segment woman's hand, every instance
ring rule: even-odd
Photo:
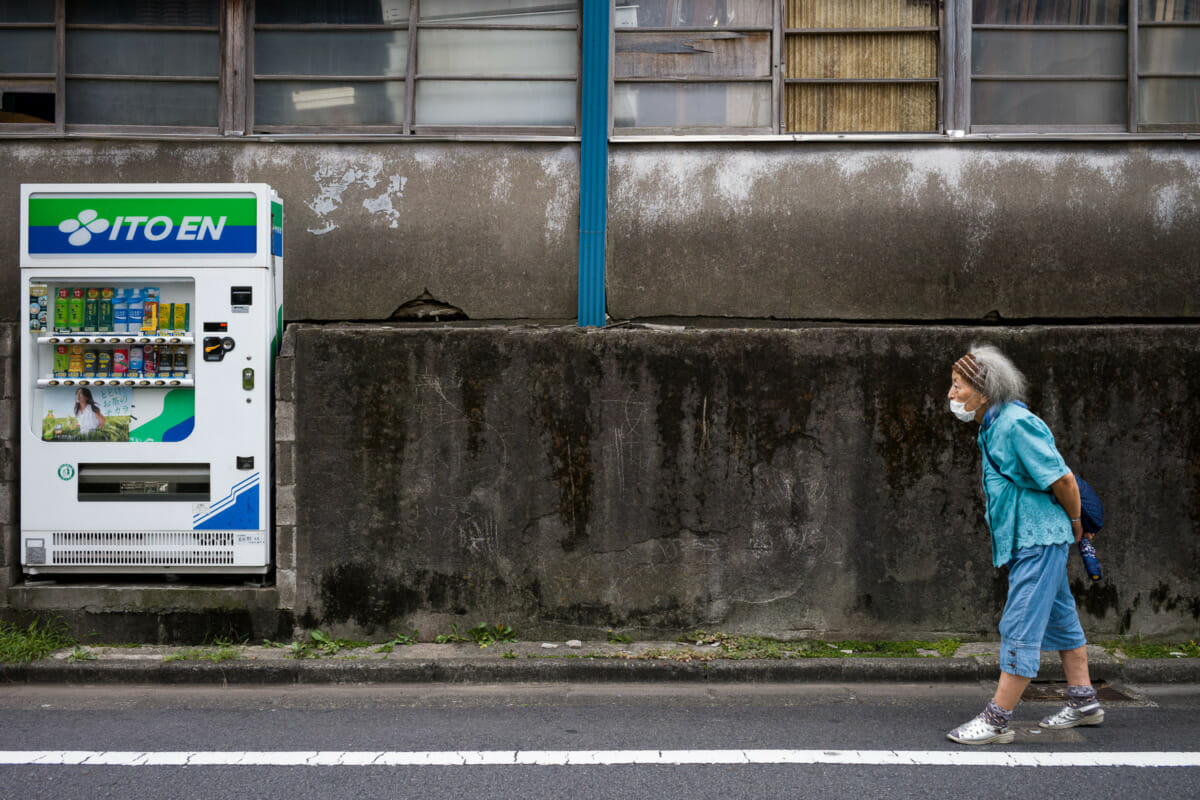
[[[1090,539],[1092,534],[1084,534],[1081,519],[1081,504],[1077,482],[1073,474],[1069,472],[1051,484],[1050,489],[1070,520],[1075,541],[1077,542],[1085,535]]]

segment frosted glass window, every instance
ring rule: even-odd
[[[578,5],[574,2],[539,2],[535,0],[422,0],[420,7],[421,22],[433,23],[505,25],[576,25],[578,20]]]
[[[255,71],[261,75],[294,75],[405,76],[407,63],[408,35],[407,30],[380,30],[376,31],[331,31],[309,32],[287,31],[258,31],[255,36]]]
[[[1127,66],[1126,33],[1117,31],[1016,31],[976,30],[973,35],[972,50],[972,70],[974,74],[997,75],[1125,75]]]
[[[978,125],[1020,124],[1028,125],[1127,125],[1126,83],[1122,81],[974,81],[972,85],[972,122]]]
[[[575,126],[576,81],[448,81],[428,80],[417,82],[415,104],[416,121],[418,125]]]
[[[153,26],[201,26],[216,27],[219,22],[219,0],[122,0],[118,2],[98,2],[94,0],[66,0],[66,24],[99,24]]]
[[[769,32],[754,33],[718,32],[700,34],[616,31],[613,71],[615,77],[770,77],[771,61]]]
[[[68,73],[99,75],[217,76],[219,68],[219,39],[216,33],[195,32],[68,30],[66,34],[66,61]]]
[[[1187,28],[1139,28],[1139,40],[1138,63],[1140,72],[1163,73],[1200,73],[1200,28],[1191,27]]]
[[[536,76],[574,78],[578,70],[578,41],[575,31],[483,30],[426,29],[419,31],[417,49],[418,73],[440,76]]]
[[[1010,0],[973,0],[973,20],[975,24],[1050,25],[1098,25],[1102,24],[1123,25],[1127,23],[1127,3],[1123,0],[1072,0],[1068,2],[1045,1],[1037,2]]]
[[[771,87],[769,83],[658,84],[654,83],[628,83],[615,85],[613,103],[614,123],[616,127],[699,128],[765,128],[771,125]]]
[[[1170,79],[1144,78],[1139,81],[1139,122],[1147,124],[1200,124],[1200,78],[1174,78]]]
[[[634,2],[618,0],[614,22],[617,28],[634,27],[747,27],[771,26],[772,22],[772,4],[770,0],[726,0],[722,2],[706,2],[694,0],[638,0]]]
[[[256,0],[255,15],[257,24],[324,24],[337,25],[360,24],[403,24],[408,21],[410,4],[408,0]]]
[[[1144,22],[1163,22],[1200,21],[1200,3],[1193,0],[1142,0],[1139,4],[1139,19]]]
[[[255,118],[258,123],[268,125],[402,125],[406,86],[401,82],[258,81],[255,90]]]
[[[55,19],[55,0],[0,0],[0,23],[53,23]]]
[[[11,30],[0,30],[0,73],[53,73],[55,69],[55,32],[51,30]]]
[[[66,89],[66,118],[70,123],[120,125],[145,125],[214,127],[218,124],[218,103],[219,93],[217,83],[144,82],[123,81],[69,80]]]

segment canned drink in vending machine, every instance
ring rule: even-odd
[[[115,378],[123,378],[128,376],[129,358],[129,351],[125,348],[117,348],[112,351],[112,376]]]
[[[173,369],[172,376],[176,378],[186,378],[188,374],[188,347],[183,345],[179,345],[174,347]]]
[[[130,377],[140,377],[144,366],[144,348],[140,345],[134,345],[129,348],[129,361],[128,368]]]

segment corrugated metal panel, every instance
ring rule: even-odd
[[[609,81],[609,2],[583,2],[582,36],[580,189],[578,325],[603,327],[605,323],[605,256],[607,184],[608,89]]]
[[[840,132],[860,131],[903,132],[931,131],[936,129],[937,84],[885,84],[852,84],[789,84],[786,91],[787,127],[791,131]]]
[[[916,78],[937,77],[938,57],[937,35],[931,32],[898,34],[863,34],[795,35],[786,38],[787,78]]]
[[[830,80],[894,80],[938,78],[939,39],[937,31],[853,31],[857,28],[935,27],[940,23],[937,0],[788,0],[785,27],[807,29],[849,29],[844,32],[788,33],[785,40],[786,79]],[[938,83],[835,83],[831,84],[788,84],[785,91],[785,130],[815,132],[912,132],[937,130]]]
[[[785,26],[791,28],[851,28],[874,27],[915,27],[936,25],[938,20],[938,0],[789,0],[787,5]]]

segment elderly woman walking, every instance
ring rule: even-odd
[[[1084,536],[1077,481],[1057,450],[1048,426],[1024,406],[1025,378],[1007,357],[994,347],[976,345],[953,365],[949,396],[951,410],[960,421],[979,423],[977,442],[983,454],[983,482],[994,566],[1009,566],[1007,600],[999,627],[1001,675],[994,696],[979,716],[947,733],[950,740],[971,745],[1012,742],[1015,733],[1008,727],[1013,711],[1028,683],[1038,672],[1041,650],[1058,650],[1069,685],[1067,706],[1040,722],[1042,728],[1058,729],[1100,724],[1105,717],[1090,681],[1085,638],[1068,582],[1067,559],[1072,543]]]

